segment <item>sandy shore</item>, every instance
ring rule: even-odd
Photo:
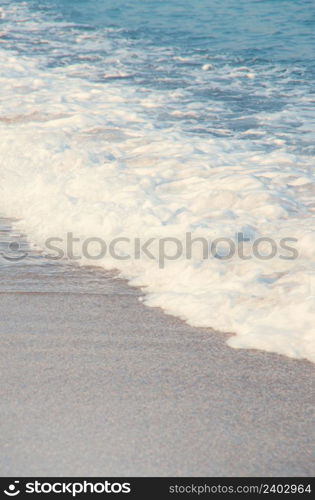
[[[1,282],[0,287],[1,392],[0,475],[83,475],[87,476],[132,475],[196,475],[219,476],[237,475],[303,476],[313,474],[314,466],[311,454],[313,437],[312,412],[313,364],[263,352],[234,350],[224,345],[225,336],[207,329],[195,329],[157,310],[144,307],[139,301],[140,292],[108,274],[93,268],[77,269],[70,266],[49,263],[34,254],[19,263],[11,263],[0,257]],[[10,237],[8,231],[2,231],[2,250]]]

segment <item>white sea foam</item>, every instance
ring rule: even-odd
[[[22,218],[20,225],[33,243],[44,248],[46,239],[52,237],[64,238],[68,231],[81,238],[98,237],[108,242],[117,237],[149,239],[172,237],[184,242],[187,231],[211,241],[221,237],[235,239],[238,232],[243,232],[250,241],[244,246],[247,254],[256,238],[263,237],[273,238],[278,245],[281,238],[297,238],[298,259],[287,260],[276,257],[269,260],[232,258],[224,261],[214,257],[203,259],[200,246],[194,245],[193,258],[188,259],[183,255],[176,260],[166,260],[164,267],[144,255],[139,259],[117,260],[108,255],[96,263],[107,269],[117,268],[134,285],[142,287],[147,305],[157,306],[195,326],[210,327],[235,334],[227,341],[231,347],[254,348],[315,361],[314,173],[311,156],[300,156],[287,140],[293,137],[282,123],[300,119],[308,137],[312,134],[308,126],[313,119],[299,93],[292,95],[290,107],[278,112],[261,111],[255,115],[255,128],[242,131],[233,133],[226,125],[198,134],[190,133],[181,120],[194,120],[204,113],[220,115],[222,102],[209,103],[207,111],[202,104],[185,102],[185,90],[160,91],[122,82],[129,74],[121,61],[134,55],[125,46],[119,46],[116,53],[107,60],[108,66],[101,74],[91,62],[49,68],[43,65],[43,56],[21,56],[12,50],[1,50],[0,78],[2,102],[0,117],[1,151],[0,191],[0,212],[8,216]],[[232,86],[253,85],[259,76],[249,68],[210,67],[202,61],[197,69],[193,64],[191,71],[199,82],[206,80],[215,90],[217,82],[229,78]],[[101,43],[93,33],[80,38],[78,43]],[[278,137],[268,134],[269,123],[282,125]],[[270,79],[264,87],[254,91],[264,93],[273,91]],[[161,126],[162,112],[173,118]],[[262,149],[261,138],[273,147]],[[121,81],[111,81],[109,75],[117,75]],[[92,263],[81,255],[80,264]]]

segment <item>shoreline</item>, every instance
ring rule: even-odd
[[[312,379],[314,371],[311,363],[261,351],[232,349],[225,344],[226,335],[204,328],[194,328],[158,309],[146,307],[138,300],[141,293],[110,273],[94,268],[42,263],[41,255],[16,263],[0,262],[1,276],[0,294],[1,384],[1,443],[0,474],[8,476],[179,476],[307,476],[313,473],[311,449],[313,431],[312,420]]]

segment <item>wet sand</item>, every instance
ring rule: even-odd
[[[313,407],[314,369],[311,363],[259,351],[234,350],[225,345],[226,335],[207,329],[193,328],[157,309],[146,308],[139,301],[140,292],[110,274],[94,268],[81,268],[49,262],[38,255],[33,254],[21,261],[12,263],[0,256],[0,334],[1,350],[0,359],[1,377],[0,400],[0,475],[98,476],[186,476],[305,476],[314,474],[313,445]],[[0,250],[4,251],[11,237],[9,221],[1,220]]]

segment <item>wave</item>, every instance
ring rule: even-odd
[[[133,286],[141,286],[147,306],[159,307],[195,326],[212,328],[233,334],[227,342],[231,347],[260,349],[315,361],[314,297],[315,293],[314,234],[314,173],[310,147],[312,136],[310,125],[314,118],[308,109],[308,94],[304,87],[290,91],[296,68],[292,67],[280,78],[281,66],[273,65],[250,68],[214,58],[210,66],[201,55],[191,55],[184,77],[194,83],[193,91],[180,82],[175,89],[170,82],[150,85],[127,75],[137,75],[139,61],[147,61],[148,53],[141,45],[128,45],[120,31],[114,40],[111,34],[78,30],[72,25],[72,39],[61,41],[66,25],[25,14],[28,20],[18,32],[24,48],[18,51],[12,47],[10,18],[23,15],[6,9],[7,33],[1,55],[0,79],[3,103],[0,118],[1,147],[0,208],[2,214],[22,219],[19,225],[36,245],[46,250],[48,238],[57,238],[65,254],[68,233],[81,240],[76,249],[79,264],[91,264],[80,243],[96,237],[108,244],[117,238],[127,238],[129,242],[155,240],[150,248],[154,258],[145,253],[127,255],[126,244],[117,245],[117,257],[108,253],[92,262],[106,269],[117,269]],[[191,257],[184,252],[173,258],[179,246],[187,247],[187,234],[191,238],[203,238],[210,244],[219,239],[214,252],[205,258],[203,245],[195,241]],[[26,52],[26,39],[34,47],[45,31],[50,51]],[[226,242],[239,249],[239,234],[243,234],[244,259],[237,253],[226,259]],[[158,48],[152,56],[155,65],[169,64],[170,54]],[[240,103],[247,99],[255,108],[251,114],[235,107],[237,91]],[[180,81],[183,62],[174,54],[172,66]],[[282,107],[276,106],[273,94],[286,92],[286,103]],[[253,247],[260,238],[269,238],[262,245],[259,255],[253,255]],[[288,237],[296,252],[281,252]],[[159,241],[163,239],[165,258],[161,264]],[[276,255],[270,258],[270,240],[276,245]],[[96,241],[90,252],[98,251]],[[107,50],[100,56],[99,47]],[[297,131],[297,116],[301,123]]]

